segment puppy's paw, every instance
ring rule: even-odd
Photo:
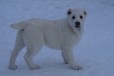
[[[79,70],[83,69],[83,67],[79,65],[74,65],[70,67],[74,70]]]
[[[9,69],[11,70],[15,70],[19,67],[17,65],[13,65],[8,67],[10,68]]]
[[[29,68],[32,70],[36,70],[40,68],[37,64],[34,65]]]

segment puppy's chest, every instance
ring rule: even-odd
[[[63,38],[61,47],[63,48],[66,47],[73,47],[76,43],[77,45],[77,41],[78,42],[80,38],[79,35],[71,33],[72,32],[65,32],[64,30],[62,37],[63,35],[62,39]]]

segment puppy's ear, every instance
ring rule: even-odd
[[[85,14],[83,15],[87,15],[87,12],[86,11],[82,12]]]
[[[68,9],[67,14],[68,15],[70,15],[72,13],[72,9]]]

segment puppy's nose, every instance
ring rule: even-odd
[[[80,22],[78,20],[76,23],[75,21],[75,26],[76,28],[80,28]]]

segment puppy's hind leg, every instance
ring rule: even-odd
[[[15,70],[16,68],[17,70],[17,67],[15,63],[17,57],[22,48],[24,48],[24,46],[25,46],[23,41],[22,34],[23,31],[21,30],[20,29],[17,33],[16,41],[14,49],[11,54],[10,60],[9,63],[9,69]]]
[[[35,47],[27,47],[27,51],[24,57],[27,64],[31,70],[39,69],[39,66],[33,62],[33,58],[40,50],[42,46],[39,46]]]

